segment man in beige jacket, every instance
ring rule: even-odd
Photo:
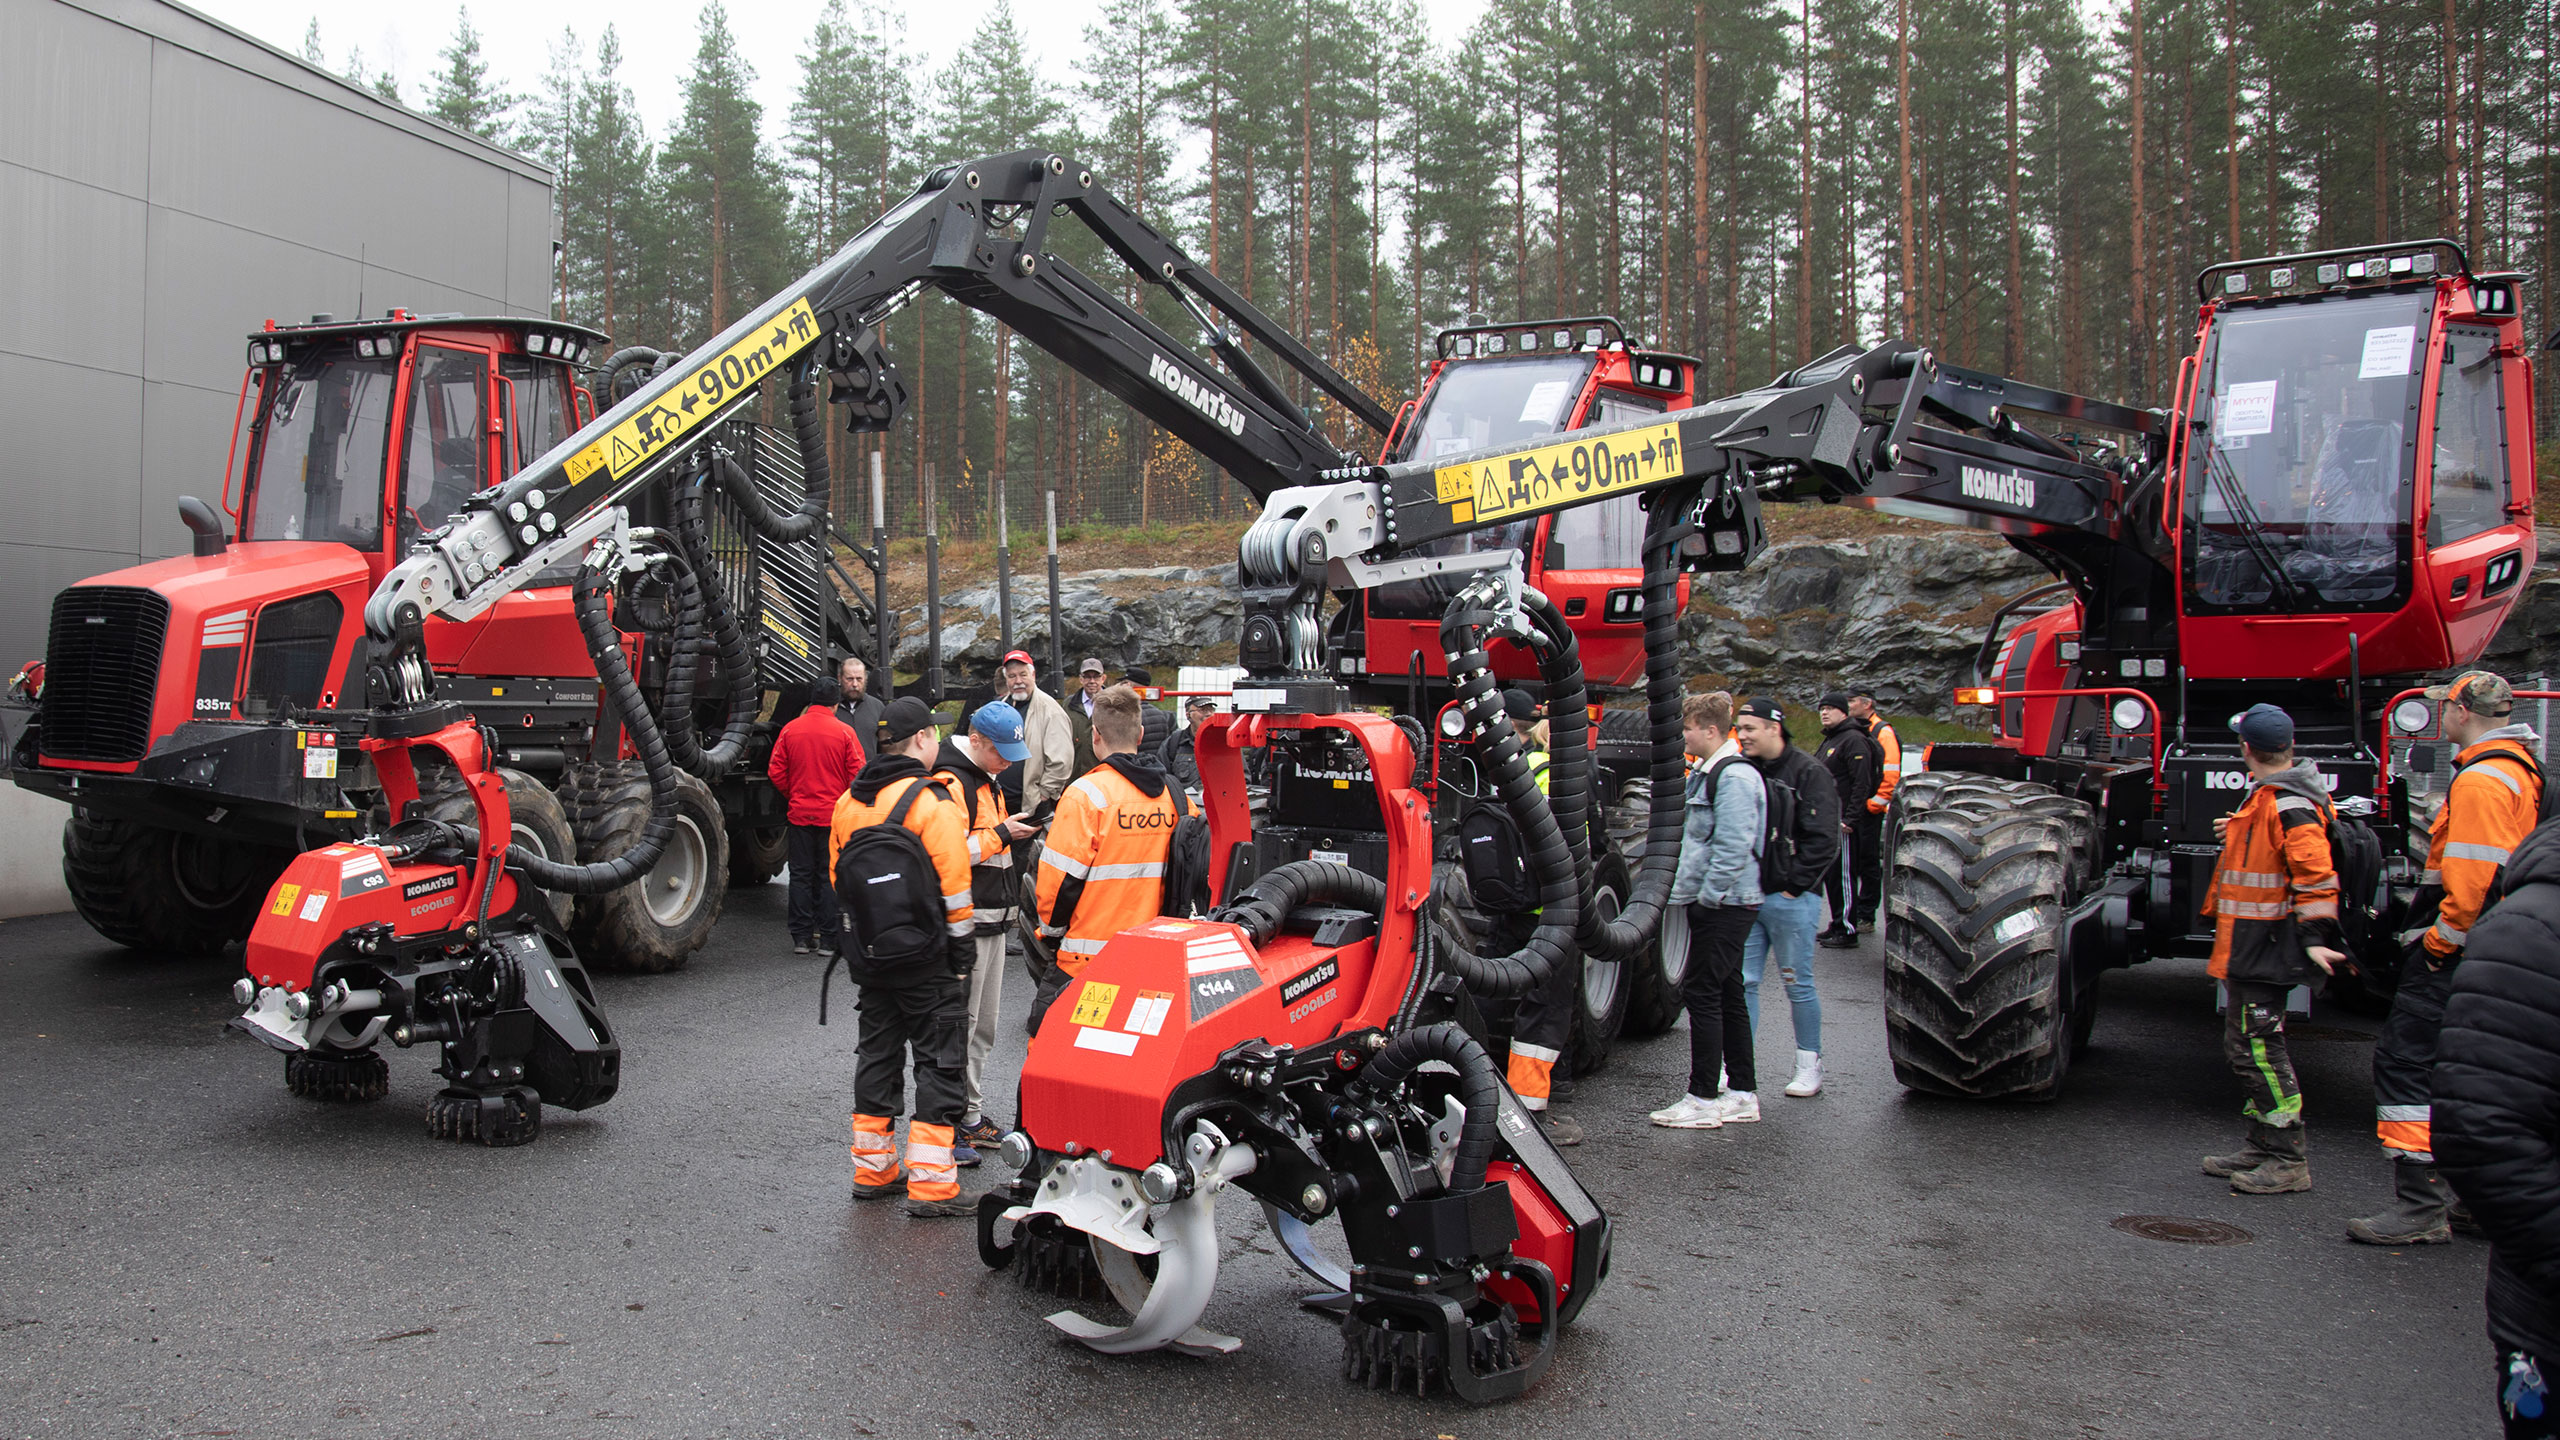
[[[1003,697],[1023,715],[1029,757],[1021,767],[1021,802],[1018,813],[1030,814],[1057,800],[1071,780],[1074,749],[1069,716],[1058,700],[1037,687],[1034,661],[1028,651],[1016,650],[1005,655],[1002,666]]]

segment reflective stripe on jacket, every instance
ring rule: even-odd
[[[1062,971],[1072,976],[1119,931],[1156,919],[1161,912],[1164,867],[1178,813],[1164,773],[1117,755],[1069,785],[1058,806],[1039,861],[1037,904],[1042,934],[1058,938],[1057,959]],[[1151,796],[1142,782],[1151,779],[1155,789]]]
[[[2441,886],[2442,900],[2434,922],[2421,938],[2427,949],[2440,958],[2460,953],[2486,904],[2492,882],[2519,842],[2538,824],[2542,790],[2527,748],[2536,737],[2528,727],[2517,725],[2492,730],[2456,755],[2457,770],[2434,822],[2422,884]]]
[[[1876,788],[1865,804],[1869,813],[1882,814],[1888,810],[1892,795],[1903,777],[1904,769],[1903,752],[1895,729],[1879,715],[1870,720],[1867,732],[1879,749],[1878,773]]]
[[[2262,983],[2297,983],[2318,973],[2301,949],[2312,944],[2336,949],[2339,943],[2339,886],[2326,831],[2332,812],[2316,768],[2304,761],[2257,783],[2227,824],[2222,852],[2200,912],[2216,920],[2215,941],[2208,969],[2214,978],[2236,978]]]
[[[964,815],[975,815],[966,832],[966,847],[971,866],[972,904],[978,934],[1001,932],[1011,925],[1018,902],[1018,888],[1011,844],[1001,828],[1008,809],[1001,789],[954,741],[943,742],[934,773],[961,801]]]
[[[949,936],[972,937],[975,932],[965,810],[959,800],[929,789],[908,812],[903,824],[920,839],[934,864]],[[912,786],[932,783],[919,762],[901,755],[874,762],[846,796],[838,801],[830,833],[829,872],[832,876],[842,848],[855,830],[882,822]]]

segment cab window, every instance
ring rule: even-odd
[[[1553,570],[1641,569],[1645,517],[1637,495],[1625,495],[1559,512],[1552,521],[1543,567]],[[1628,423],[1663,413],[1664,405],[1659,400],[1604,388],[1595,392],[1585,420],[1585,427]]]
[[[2427,538],[2429,545],[2447,544],[2507,523],[2508,476],[2503,384],[2494,331],[2449,326],[2440,353]]]
[[[343,343],[266,373],[272,394],[258,418],[245,536],[252,539],[334,541],[370,550],[381,542],[380,500],[394,386],[390,361],[355,356]]]
[[[488,356],[482,352],[421,343],[413,363],[405,475],[402,493],[404,531],[412,535],[441,526],[460,502],[490,483],[486,470],[485,422]]]
[[[522,470],[565,440],[574,428],[569,422],[561,365],[521,355],[500,356],[501,395],[505,398],[508,439],[501,456],[507,475]]]

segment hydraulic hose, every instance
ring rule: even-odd
[[[724,777],[743,755],[756,720],[756,668],[748,644],[719,580],[721,573],[710,549],[702,486],[687,482],[675,497],[673,533],[682,564],[674,568],[678,616],[665,700],[665,739],[678,766],[709,781]],[[692,702],[706,644],[695,620],[707,617],[723,677],[728,681],[727,708],[719,738],[706,748],[697,737]]]
[[[1503,999],[1527,993],[1568,962],[1582,913],[1582,887],[1552,807],[1533,781],[1526,746],[1511,732],[1485,649],[1487,629],[1502,621],[1489,607],[1491,597],[1481,580],[1454,596],[1441,624],[1440,637],[1456,693],[1455,702],[1480,734],[1494,737],[1479,744],[1480,754],[1525,845],[1528,869],[1537,884],[1542,902],[1538,923],[1520,950],[1508,956],[1477,956],[1463,937],[1434,921],[1435,935],[1451,969],[1479,996]]]
[[[520,844],[509,845],[504,864],[541,889],[576,895],[596,895],[615,891],[645,876],[662,855],[676,825],[679,776],[660,731],[627,664],[605,600],[609,588],[599,571],[583,568],[573,591],[573,608],[607,700],[626,725],[651,785],[651,812],[640,836],[621,854],[584,864],[556,862]],[[448,825],[460,843],[476,852],[480,838],[473,827]]]
[[[1400,1087],[1424,1062],[1442,1061],[1456,1071],[1465,1115],[1448,1188],[1451,1194],[1472,1192],[1482,1187],[1497,1140],[1502,1084],[1500,1073],[1483,1047],[1455,1022],[1445,1022],[1400,1032],[1361,1069],[1360,1082],[1373,1092],[1383,1094]]]
[[[1617,918],[1584,910],[1575,937],[1585,953],[1603,961],[1624,962],[1638,959],[1653,942],[1676,869],[1683,818],[1682,745],[1679,722],[1681,695],[1677,661],[1677,519],[1688,507],[1672,503],[1649,519],[1644,561],[1650,792],[1647,836],[1638,870]],[[1579,891],[1592,892],[1591,819],[1600,802],[1594,796],[1585,678],[1571,626],[1550,597],[1532,589],[1522,591],[1522,603],[1537,627],[1531,645],[1539,657],[1548,703],[1550,735],[1549,801],[1570,852]]]
[[[614,352],[599,367],[594,391],[604,408],[610,409],[624,397],[616,393],[616,388],[625,372],[639,370],[643,379],[661,369],[668,358],[665,353],[652,347],[634,345]]]
[[[803,469],[804,498],[800,508],[788,515],[777,515],[748,474],[726,457],[714,459],[714,478],[750,528],[765,538],[787,543],[803,541],[823,532],[830,498],[831,469],[826,453],[822,417],[813,378],[814,362],[804,359],[789,368],[786,389],[787,406]]]
[[[1277,935],[1289,913],[1303,904],[1335,904],[1354,909],[1384,911],[1387,893],[1383,879],[1333,862],[1307,860],[1287,863],[1263,874],[1211,914],[1211,920],[1240,926],[1258,947]]]

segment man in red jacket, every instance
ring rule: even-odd
[[[840,947],[842,914],[828,871],[829,834],[837,802],[867,760],[855,733],[835,713],[840,689],[832,679],[807,687],[804,712],[784,726],[773,745],[767,773],[787,802],[789,883],[788,920],[796,954],[835,953]]]

